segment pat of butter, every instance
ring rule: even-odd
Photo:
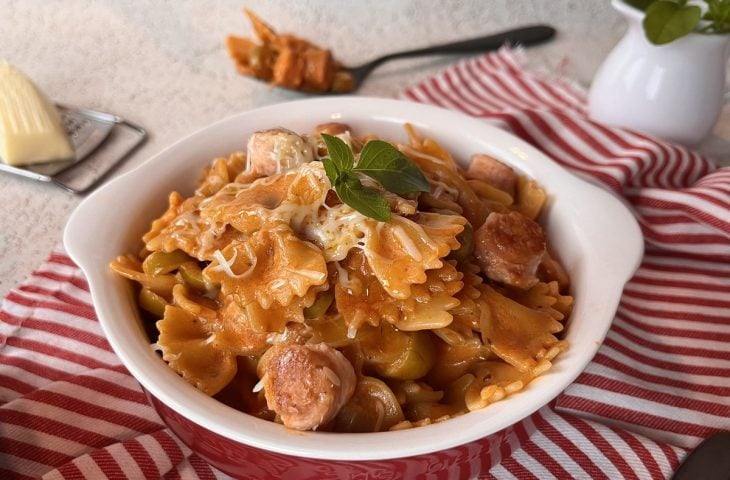
[[[64,129],[56,109],[26,75],[8,63],[0,62],[0,159],[9,165],[18,166],[73,158],[74,150]]]

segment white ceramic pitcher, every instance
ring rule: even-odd
[[[696,145],[711,132],[724,105],[726,64],[730,53],[730,34],[719,35],[693,33],[662,46],[652,45],[646,37],[642,25],[644,13],[619,0],[612,0],[612,6],[628,19],[629,29],[598,70],[589,93],[589,115],[602,123],[630,128],[686,145]]]

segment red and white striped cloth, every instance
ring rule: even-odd
[[[586,118],[585,95],[580,89],[542,73],[526,70],[522,52],[504,49],[499,52],[467,60],[406,91],[402,98],[454,108],[514,132],[570,169],[588,175],[631,203],[644,231],[648,249],[639,271],[626,287],[615,322],[603,346],[585,372],[559,398],[516,426],[520,444],[501,464],[482,474],[484,478],[668,478],[691,447],[714,432],[730,429],[730,168],[716,169],[711,162],[686,149],[635,133],[596,124]],[[85,279],[60,248],[25,283],[11,291],[0,307],[0,478],[228,478],[192,453],[161,422],[137,384],[110,349],[97,323]]]

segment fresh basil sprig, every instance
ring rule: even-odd
[[[666,44],[685,36],[694,31],[701,33],[713,33],[720,34],[730,32],[730,0],[704,0],[707,7],[703,16],[703,9],[695,3],[690,5],[687,0],[624,0],[629,4],[646,12],[643,22],[643,26],[646,36],[653,44],[660,45]],[[700,28],[700,23],[703,19],[706,23]]]
[[[380,183],[386,190],[400,195],[412,192],[428,192],[431,187],[420,168],[389,143],[378,140],[369,141],[360,153],[358,164],[354,165],[354,154],[348,145],[339,138],[323,133],[322,136],[329,156],[322,159],[326,174],[340,199],[345,203],[362,214],[380,221],[389,221],[391,217],[390,207],[384,196],[377,190],[363,186],[357,173],[366,175]]]
[[[651,4],[647,9],[645,18],[643,24],[647,38],[653,43],[657,45],[663,45],[691,33],[698,24],[702,15],[701,9],[695,5],[686,5],[685,2],[677,2],[666,0],[661,0]]]
[[[730,33],[730,0],[707,0],[708,8],[703,18],[703,19],[711,23],[700,29],[701,33]]]

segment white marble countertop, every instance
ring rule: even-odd
[[[55,2],[30,2],[23,0],[0,0],[0,57],[24,70],[50,97],[59,102],[115,113],[143,125],[151,133],[148,142],[120,169],[120,173],[135,166],[178,139],[221,118],[259,106],[299,98],[300,94],[275,89],[237,75],[222,43],[228,33],[248,35],[251,29],[240,8],[250,7],[279,31],[297,33],[331,49],[344,63],[354,65],[388,52],[482,35],[522,24],[542,22],[554,25],[560,33],[551,43],[528,50],[531,62],[563,73],[588,86],[597,67],[626,29],[623,21],[607,1],[470,0],[460,1],[412,0],[332,0],[205,1],[181,0],[169,2],[67,0]],[[61,240],[64,223],[81,198],[54,187],[0,173],[0,297],[24,279]],[[378,69],[357,94],[392,97],[409,85],[437,72],[457,59],[453,56],[394,61]],[[701,148],[722,163],[730,164],[730,109],[726,108],[713,136]]]

